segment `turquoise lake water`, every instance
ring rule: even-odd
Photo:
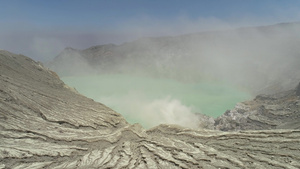
[[[78,92],[86,96],[104,104],[121,114],[131,123],[139,123],[148,128],[152,127],[161,123],[174,123],[189,127],[194,127],[196,122],[196,118],[195,113],[202,113],[212,117],[217,117],[224,113],[225,111],[234,107],[236,103],[250,99],[251,95],[247,92],[234,86],[224,83],[209,81],[203,81],[195,83],[187,83],[181,82],[171,79],[155,78],[117,74],[113,75],[78,76],[67,77],[63,77],[62,80],[71,87],[75,87]]]

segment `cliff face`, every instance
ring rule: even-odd
[[[300,83],[299,83],[296,89],[296,95],[299,96],[300,96]]]
[[[17,55],[4,51],[0,51],[0,168],[114,168],[273,168],[300,168],[300,146],[299,142],[300,131],[296,129],[225,132],[214,130],[195,130],[169,125],[161,125],[145,131],[140,125],[130,125],[117,113],[105,106],[81,95],[64,84],[55,73],[45,68],[40,64],[22,55]]]
[[[300,94],[299,96],[300,83],[296,88],[296,89],[271,95],[258,95],[254,100],[238,103],[234,109],[226,111],[223,115],[216,119],[215,120],[215,128],[221,130],[227,131],[232,130],[251,130],[274,129],[300,129]]]

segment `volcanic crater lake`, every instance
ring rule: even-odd
[[[162,123],[173,123],[185,126],[192,127],[193,123],[197,123],[195,113],[201,113],[215,118],[223,114],[225,111],[234,107],[236,103],[252,98],[251,96],[247,91],[228,84],[212,81],[203,81],[195,83],[180,82],[176,80],[163,78],[154,78],[142,76],[138,76],[119,74],[107,74],[105,75],[77,76],[62,77],[62,80],[68,85],[75,88],[80,93],[106,105],[124,116],[129,123],[139,123],[146,128],[149,128]]]

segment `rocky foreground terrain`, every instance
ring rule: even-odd
[[[223,115],[216,119],[215,120],[214,125],[216,129],[228,131],[229,130],[249,130],[253,129],[257,130],[266,129],[300,129],[300,82],[296,89],[278,93],[271,95],[258,95],[254,100],[241,103],[238,103],[234,109],[226,111]]]
[[[145,131],[139,124],[132,125],[128,124],[121,115],[102,104],[94,101],[79,94],[73,89],[65,85],[56,74],[30,58],[1,50],[0,55],[0,168],[26,168],[30,169],[37,168],[114,168],[266,168],[279,169],[286,168],[293,169],[300,168],[300,138],[299,121],[299,88],[283,94],[271,97],[259,96],[254,100],[240,104],[236,109],[226,112],[223,117],[216,119],[216,128],[221,130],[212,130],[202,129],[194,130],[173,125],[161,125]],[[246,123],[242,120],[235,122],[235,118],[244,119]],[[219,131],[239,129],[241,131]]]

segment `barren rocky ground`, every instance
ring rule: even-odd
[[[300,82],[296,89],[278,93],[271,95],[258,95],[254,100],[238,103],[234,109],[226,112],[221,116],[215,120],[215,128],[221,130],[246,130],[253,129],[257,130],[266,129],[300,129],[300,98]]]
[[[94,101],[79,94],[74,90],[64,84],[57,75],[40,64],[27,57],[0,50],[0,168],[119,168],[274,168],[300,168],[300,148],[299,111],[299,88],[282,95],[277,95],[273,98],[260,96],[253,101],[242,103],[241,109],[237,108],[226,113],[224,119],[217,119],[216,128],[227,131],[201,129],[195,130],[173,125],[161,125],[145,131],[139,124],[132,125],[128,124],[121,115],[102,104]],[[232,123],[239,114],[247,114],[247,118],[241,115],[241,119],[246,119],[246,123],[238,122]],[[256,110],[255,104],[262,104]],[[259,125],[262,121],[266,124]],[[236,129],[240,131],[228,131]]]

